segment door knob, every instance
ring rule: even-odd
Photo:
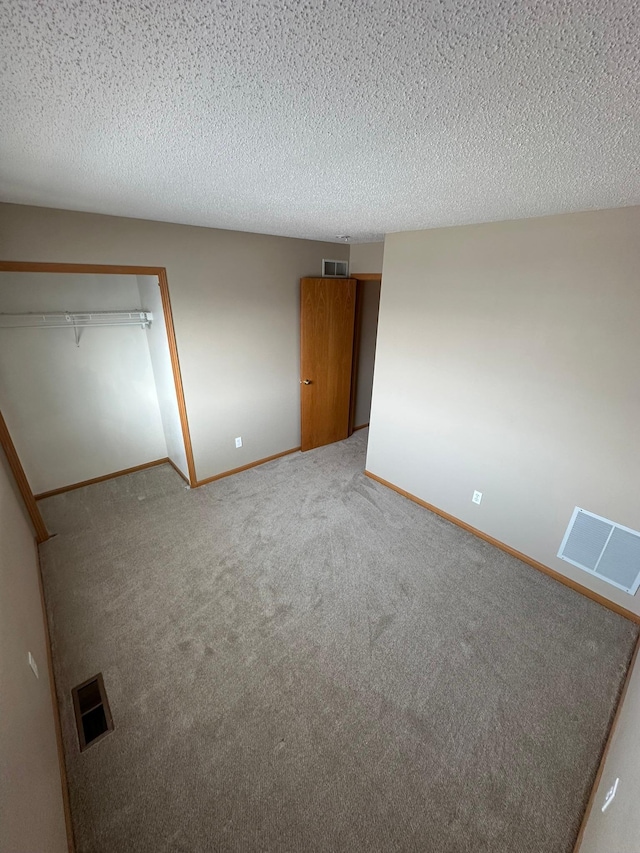
[[[305,380],[301,380],[301,384],[308,385],[312,384],[310,379],[303,379]]]

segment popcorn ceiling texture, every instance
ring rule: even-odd
[[[640,203],[640,171],[637,154],[640,98],[638,0],[561,0],[482,2],[463,0],[234,0],[230,2],[151,0],[0,0],[0,198],[7,201],[234,229],[331,240],[342,233],[364,242],[395,231]]]

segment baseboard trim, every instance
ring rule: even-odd
[[[199,487],[215,481],[250,469],[264,464],[277,459],[297,452],[301,450],[300,446],[284,451],[278,453],[247,464],[198,481],[196,482],[196,486]]]
[[[354,426],[353,429],[354,432],[368,427],[369,426],[369,422],[366,423],[358,426]]]
[[[637,662],[640,649],[640,636],[637,641],[629,664],[612,723],[605,744],[589,799],[587,803],[573,851],[573,853],[579,853],[585,833],[587,823],[591,814],[608,755],[619,720],[626,695],[635,666]]]
[[[98,477],[34,495],[35,500],[39,500],[44,499],[70,491],[126,475],[167,463],[174,464],[166,457],[160,459]],[[183,476],[181,472],[177,471]]]
[[[46,651],[46,658],[49,680],[57,748],[64,815],[68,853],[75,853],[75,842],[71,815],[69,791],[64,752],[60,714],[57,696],[56,684],[53,663],[50,632],[46,609],[39,548],[37,538],[35,542],[36,563],[41,604],[44,627],[44,635]]]
[[[171,466],[180,477],[184,480],[187,485],[192,486],[188,478],[178,467],[170,458],[167,458],[166,462]]]
[[[640,616],[615,603],[571,579],[504,543],[431,504],[426,502],[388,481],[366,470],[364,475],[379,483],[421,506],[516,558],[566,586],[637,624],[640,624]]]

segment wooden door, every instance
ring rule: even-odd
[[[356,292],[356,281],[352,279],[304,278],[301,283],[301,447],[303,451],[347,438],[349,433]]]

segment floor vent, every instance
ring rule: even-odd
[[[628,528],[580,508],[576,506],[558,553],[558,557],[594,575],[628,593],[634,595],[640,586],[640,532]]]
[[[84,751],[114,729],[113,723],[102,675],[101,673],[72,689],[72,693],[80,750]]]
[[[348,265],[347,261],[322,259],[322,277],[348,277]]]

